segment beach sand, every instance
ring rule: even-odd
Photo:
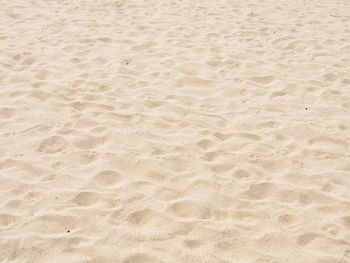
[[[0,262],[147,263],[151,262],[264,263],[350,263],[350,1],[266,0],[231,1],[227,0],[129,0],[59,0],[37,1],[11,0],[0,3]]]

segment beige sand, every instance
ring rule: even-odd
[[[0,2],[0,158],[0,262],[146,263],[150,262],[317,263],[350,263],[350,0],[344,0],[264,0],[239,1],[219,0],[68,0],[9,0]]]

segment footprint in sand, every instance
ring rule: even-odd
[[[64,151],[65,150],[69,147],[69,143],[66,140],[59,136],[52,136],[48,138],[41,142],[37,151],[41,153],[53,154]]]
[[[104,170],[95,175],[92,179],[92,181],[104,187],[112,187],[114,186],[123,180],[122,175],[121,175],[115,171],[111,170]]]
[[[11,108],[1,108],[0,111],[0,118],[7,119],[12,118],[15,114],[15,109]]]
[[[94,204],[98,202],[99,200],[99,195],[95,193],[91,192],[81,192],[75,196],[72,200],[72,201],[80,206],[89,206]]]
[[[208,208],[199,204],[196,202],[189,200],[185,200],[183,201],[179,201],[173,204],[168,207],[168,211],[175,215],[179,217],[188,218],[209,219],[211,216],[211,210]]]

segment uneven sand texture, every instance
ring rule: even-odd
[[[2,0],[0,7],[0,262],[149,263],[205,262],[213,263],[350,263],[350,0],[344,0],[233,0],[69,0]]]

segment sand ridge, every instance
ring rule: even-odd
[[[350,4],[349,0],[237,1],[233,0],[119,1],[106,0],[46,1],[15,1],[0,2],[0,262],[37,262],[136,263],[159,262],[346,263],[350,262],[350,89]]]

